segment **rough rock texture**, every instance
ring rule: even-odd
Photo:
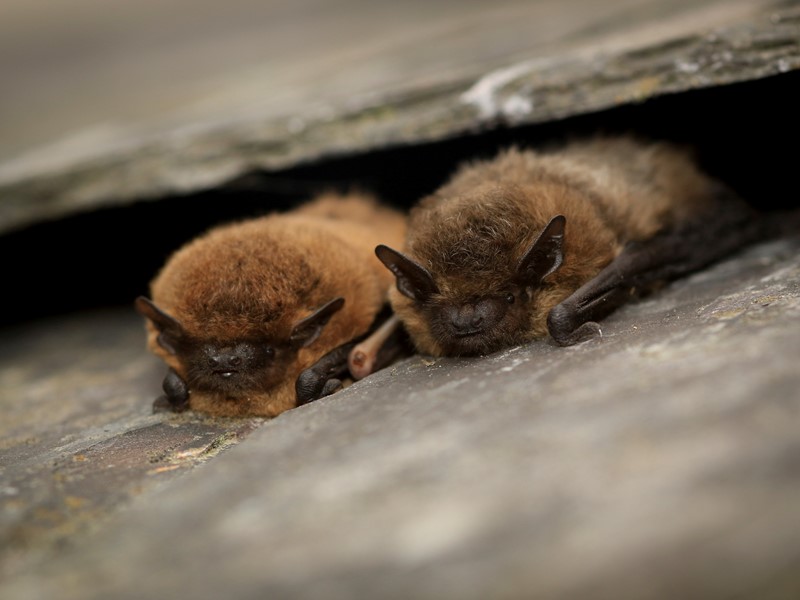
[[[152,415],[149,401],[159,393],[162,373],[153,357],[144,352],[144,328],[140,316],[116,311],[79,316],[65,321],[44,321],[36,326],[6,332],[0,345],[0,562],[0,580],[22,560],[29,561],[55,547],[69,548],[70,540],[101,524],[109,513],[120,509],[130,498],[171,479],[237,443],[261,423],[262,419],[210,419],[197,415]]]
[[[795,0],[666,0],[592,2],[588,0],[466,2],[368,3],[307,1],[304,12],[293,13],[295,1],[265,7],[266,12],[234,4],[224,16],[197,10],[194,23],[210,22],[198,29],[181,25],[171,38],[159,22],[141,24],[142,34],[103,51],[83,52],[98,37],[129,34],[117,16],[97,9],[92,20],[70,12],[62,18],[76,33],[77,62],[69,62],[69,47],[60,55],[44,42],[53,43],[48,28],[34,27],[26,41],[48,36],[34,51],[16,40],[23,28],[10,18],[5,20],[11,60],[20,53],[34,58],[54,53],[52,70],[65,63],[57,78],[44,74],[6,90],[6,115],[19,114],[2,129],[24,135],[66,135],[63,128],[78,128],[64,139],[49,139],[25,153],[0,158],[0,230],[6,231],[37,221],[103,205],[116,204],[209,188],[255,169],[275,170],[320,158],[446,138],[500,124],[538,123],[681,91],[761,78],[800,69],[800,4]],[[134,31],[151,7],[140,2],[142,14],[123,22]],[[246,64],[231,49],[244,44]],[[194,77],[189,85],[169,69]],[[191,60],[181,62],[182,41]],[[4,142],[14,148],[15,136],[6,134]],[[76,106],[95,110],[74,116]],[[12,2],[24,16],[26,3]],[[28,118],[28,130],[19,128],[20,119]],[[82,31],[87,23],[96,23],[97,30]],[[23,70],[18,60],[14,65],[17,78]],[[180,0],[165,4],[180,11]],[[52,88],[65,77],[70,85]]]
[[[182,465],[178,454],[209,452],[208,441],[253,428],[253,422],[224,424],[145,415],[151,391],[162,371],[136,343],[141,328],[127,314],[51,322],[34,335],[2,339],[3,495],[1,597],[18,600],[48,598],[422,598],[763,599],[800,597],[800,237],[765,243],[624,308],[603,323],[604,338],[564,349],[543,342],[469,360],[413,358],[380,372],[331,397],[268,421],[241,443],[181,477],[149,486],[160,465]],[[95,506],[101,517],[89,533],[76,526],[84,506]],[[59,544],[52,537],[75,526],[74,534]],[[118,495],[133,497],[116,510]],[[62,504],[67,511],[47,520]],[[26,548],[14,548],[22,535]]]
[[[142,318],[125,309],[41,320],[3,331],[0,341],[0,597],[15,600],[117,598],[388,598],[797,599],[800,587],[800,236],[759,245],[618,312],[603,323],[604,338],[566,349],[542,342],[467,361],[414,357],[322,400],[273,419],[210,419],[195,415],[151,415],[164,367],[145,351]],[[89,26],[102,12],[92,0],[48,8],[48,25],[30,17],[38,10],[30,1],[8,0],[0,26],[0,64],[15,67],[0,99],[0,233],[86,209],[210,188],[252,170],[274,171],[316,159],[447,138],[506,125],[540,123],[672,93],[797,71],[800,66],[800,4],[795,0],[652,0],[414,3],[416,14],[405,3],[308,0],[225,4],[195,0],[144,0],[121,7],[96,31]],[[26,281],[12,268],[6,297],[49,303],[74,295],[78,270],[108,287],[133,269],[110,271],[96,258],[129,253],[131,242],[109,243],[87,234],[89,254],[70,254],[72,231],[52,242],[46,230],[8,253],[9,265],[29,270],[42,293],[19,294]],[[771,179],[779,201],[796,202],[789,162],[750,175]],[[729,111],[747,116],[717,140],[724,147],[764,122],[746,103]],[[181,32],[156,27],[145,17],[162,5],[186,11]],[[65,265],[56,270],[26,261],[33,249],[64,247]],[[99,68],[92,76],[71,62],[59,30],[82,42],[72,49]],[[137,61],[162,69],[154,79],[138,78]],[[256,48],[247,64],[235,65],[236,48]],[[770,128],[745,151],[763,153]],[[33,40],[35,49],[26,62],[14,50]],[[36,61],[52,55],[60,58],[39,74]],[[186,53],[163,51],[173,42]]]

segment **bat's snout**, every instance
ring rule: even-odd
[[[274,349],[266,344],[245,342],[219,343],[204,343],[187,359],[187,380],[192,389],[223,394],[229,398],[235,398],[252,391],[264,389],[273,383],[271,378],[282,376],[282,372],[274,370]]]
[[[485,299],[477,302],[447,307],[446,311],[446,320],[453,336],[460,337],[465,337],[479,334],[495,325],[502,317],[504,313],[502,305],[490,299]]]
[[[247,343],[240,343],[233,346],[218,347],[210,344],[205,347],[205,360],[207,370],[215,376],[226,378],[231,378],[241,371],[246,371],[252,367],[257,355],[255,347]]]
[[[208,357],[207,361],[209,366],[215,373],[226,374],[236,370],[242,363],[242,357],[234,353],[220,353]]]

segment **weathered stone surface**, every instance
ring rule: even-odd
[[[330,7],[320,1],[300,19],[267,19],[261,37],[278,43],[260,64],[236,65],[234,56],[220,63],[214,43],[197,48],[197,63],[206,65],[205,96],[185,98],[183,112],[167,101],[170,110],[151,102],[176,83],[162,72],[156,89],[144,85],[112,99],[132,112],[149,106],[152,114],[115,125],[107,122],[88,124],[70,139],[6,159],[0,166],[0,230],[7,231],[29,223],[93,207],[206,189],[254,169],[275,170],[319,158],[444,138],[499,124],[539,123],[669,93],[755,79],[800,68],[800,6],[795,0],[704,1],[593,2],[586,0],[527,2],[502,1],[489,3],[418,3],[411,12],[405,3],[340,4],[336,10],[352,19],[331,27]],[[73,95],[73,103],[108,109],[91,97],[108,92],[107,80],[99,78],[80,101]],[[239,40],[234,23],[243,17],[232,8],[230,20],[221,20],[220,30]],[[151,49],[142,43],[130,48],[155,65]],[[55,93],[54,114],[66,103]],[[112,64],[105,66],[110,76],[119,77]]]
[[[45,543],[40,556],[24,556],[6,566],[1,598],[93,598],[540,598],[647,599],[798,598],[800,589],[800,237],[765,243],[615,313],[603,324],[604,338],[566,349],[541,342],[472,360],[414,358],[378,373],[329,398],[286,413],[260,427],[243,442],[198,469],[138,495],[126,511],[106,517],[97,532],[73,535],[67,553]],[[144,365],[132,349],[134,322],[110,315],[103,330],[109,341],[102,364],[121,359],[118,370],[96,374],[132,396],[117,409],[142,422],[99,444],[113,449],[133,439],[147,461],[148,425],[161,421],[145,416],[143,380],[157,378],[161,370]],[[30,437],[37,428],[7,408],[40,392],[35,371],[13,363],[2,371],[6,430]],[[86,333],[67,349],[55,337],[29,346],[32,333],[3,343],[3,354],[30,348],[62,367],[51,383],[81,370],[66,365],[100,346]],[[10,511],[22,509],[49,474],[41,467],[24,476],[17,455],[6,465],[22,475],[13,496],[4,496],[4,532],[36,520],[36,516],[9,519]],[[114,406],[112,390],[98,382],[65,384],[61,396],[40,402],[76,413],[77,398],[95,398],[98,406]],[[76,446],[68,455],[100,460],[104,452]],[[121,465],[114,458],[109,481],[119,481]],[[86,322],[51,324],[86,331]],[[40,437],[65,418],[41,424]],[[174,428],[176,446],[184,442],[180,427]],[[58,441],[50,440],[51,452],[61,452]],[[87,488],[88,495],[102,495],[96,486]]]
[[[325,400],[267,422],[149,414],[164,368],[145,352],[141,320],[129,310],[57,319],[7,332],[0,343],[0,598],[274,597],[323,598],[800,598],[800,441],[800,237],[760,246],[617,313],[604,324],[605,338],[565,350],[543,342],[475,360],[410,359]],[[403,3],[371,3],[339,34],[353,41],[338,54],[312,33],[327,28],[331,9],[311,0],[317,18],[275,72],[252,65],[208,80],[225,93],[180,101],[167,116],[148,86],[129,85],[117,99],[129,108],[152,96],[137,119],[77,131],[76,136],[22,156],[0,155],[0,231],[84,209],[210,187],[253,169],[273,170],[324,157],[443,138],[504,124],[536,123],[665,94],[784,73],[800,67],[800,7],[797,2],[635,1],[460,2],[457,17],[434,7],[415,16],[401,15]],[[0,48],[22,35],[0,18]],[[0,104],[23,95],[7,85]],[[37,126],[58,116],[40,110]],[[4,122],[2,149],[13,141]],[[292,35],[269,37],[284,45]]]
[[[70,540],[102,524],[109,514],[125,506],[130,499],[177,476],[238,442],[261,423],[261,419],[226,420],[190,415],[151,415],[150,400],[160,392],[161,371],[155,359],[143,352],[144,332],[139,316],[116,312],[84,316],[67,322],[49,321],[34,328],[20,329],[5,336],[0,345],[0,517],[0,577],[15,569],[19,561],[29,561],[55,547],[70,548]]]

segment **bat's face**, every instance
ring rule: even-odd
[[[230,398],[268,390],[279,382],[286,365],[296,356],[296,351],[291,351],[282,343],[266,339],[214,341],[188,340],[178,345],[178,356],[185,365],[187,374],[187,383],[190,389],[220,394]]]
[[[534,291],[548,275],[556,270],[563,261],[562,246],[565,220],[563,216],[555,216],[545,227],[513,268],[513,277],[501,287],[476,280],[467,272],[446,275],[446,268],[439,272],[427,269],[413,259],[385,246],[378,246],[376,253],[380,259],[397,277],[397,290],[413,302],[414,312],[421,317],[422,323],[405,322],[410,334],[414,339],[417,327],[425,329],[420,335],[430,336],[435,346],[445,355],[470,355],[485,354],[527,341],[534,304]]]
[[[483,295],[464,298],[459,295],[435,294],[425,302],[419,304],[417,308],[427,325],[428,330],[444,354],[454,356],[487,354],[503,348],[523,342],[527,331],[530,311],[530,298],[525,290],[515,286],[515,288]],[[437,287],[450,287],[446,281],[441,281]]]
[[[165,312],[148,299],[140,296],[136,303],[137,310],[149,319],[158,331],[157,344],[163,352],[176,358],[183,367],[186,374],[186,383],[190,391],[203,392],[233,400],[259,393],[267,393],[276,386],[284,382],[300,349],[309,345],[315,341],[328,321],[344,304],[343,298],[337,298],[327,303],[311,314],[295,322],[287,335],[281,337],[269,336],[255,328],[244,336],[230,337],[224,330],[211,332],[199,337],[187,332],[180,319]]]

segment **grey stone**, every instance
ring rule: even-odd
[[[201,466],[132,497],[124,510],[108,511],[100,527],[72,536],[65,552],[39,538],[40,553],[23,555],[5,567],[0,596],[17,600],[48,598],[454,598],[540,598],[647,599],[797,598],[800,586],[800,237],[764,243],[619,310],[603,323],[603,338],[565,349],[542,341],[475,359],[410,358],[318,402],[288,412],[256,429],[246,440]],[[140,386],[161,374],[154,364],[146,368],[131,348],[133,320],[111,315],[104,321],[113,341],[103,361],[123,360],[117,370],[103,375],[114,387],[74,384],[48,403],[73,411],[77,397],[99,397],[98,406],[113,405],[112,390],[124,389],[132,396],[120,410],[141,423],[170,422],[142,416],[148,391]],[[65,363],[96,345],[84,332],[84,343],[65,348],[56,334],[35,352]],[[37,389],[36,369],[21,374],[18,363],[3,371],[3,382],[16,381],[14,401]],[[16,502],[26,503],[47,472],[34,469],[18,487]],[[151,440],[147,426],[117,428],[115,447],[125,439]],[[4,342],[4,356],[20,347],[20,341]],[[85,330],[86,321],[52,326]],[[4,468],[20,470],[18,452]],[[65,453],[52,439],[51,452]],[[14,430],[32,432],[32,423]]]
[[[144,351],[144,329],[140,318],[132,312],[111,311],[88,314],[67,320],[51,320],[6,333],[0,345],[0,528],[0,578],[23,563],[55,548],[70,548],[70,541],[101,525],[109,514],[120,510],[131,498],[169,481],[240,441],[264,420],[260,419],[212,419],[193,414],[173,415],[151,413],[151,401],[160,391],[161,365]]]
[[[800,598],[800,237],[763,244],[622,309],[603,322],[603,338],[565,349],[543,341],[472,360],[411,358],[317,403],[291,411],[271,421],[150,413],[164,367],[145,352],[141,318],[121,310],[57,318],[6,331],[0,341],[0,590],[1,598],[494,598]],[[800,67],[800,7],[796,1],[702,2],[459,2],[457,15],[422,1],[415,16],[402,15],[401,3],[370,3],[343,31],[352,41],[336,55],[321,36],[331,12],[353,6],[312,0],[306,38],[281,58],[276,80],[252,64],[225,73],[208,71],[207,83],[227,77],[223,97],[194,98],[207,109],[167,111],[168,82],[162,71],[161,88],[128,86],[120,115],[148,98],[138,118],[100,131],[88,120],[72,140],[58,141],[46,122],[69,126],[68,113],[46,113],[39,146],[22,157],[7,149],[25,146],[25,127],[3,126],[0,162],[0,232],[79,211],[214,187],[252,169],[276,170],[329,157],[434,140],[500,126],[539,123],[666,94],[781,74]],[[8,116],[26,88],[8,85],[0,99],[0,118]],[[0,20],[0,48],[26,37],[10,19]],[[85,89],[99,98],[86,112],[102,107],[103,80]],[[232,40],[242,13],[218,25]],[[210,40],[194,57],[200,63],[218,46]],[[147,59],[147,39],[131,47]],[[53,94],[55,105],[77,96]],[[120,32],[113,18],[103,27]],[[144,1],[131,11],[153,9]]]
[[[198,40],[192,29],[181,30],[197,53],[185,66],[198,74],[207,95],[183,97],[171,73],[159,70],[146,34],[128,50],[129,79],[115,69],[114,55],[81,53],[82,44],[77,44],[78,63],[72,64],[77,81],[88,77],[93,85],[67,90],[52,90],[45,71],[34,89],[52,92],[47,117],[59,127],[79,127],[71,140],[47,139],[23,155],[9,154],[0,165],[0,232],[84,210],[212,188],[256,168],[272,171],[324,158],[446,138],[500,125],[540,123],[671,93],[767,77],[800,68],[800,7],[796,1],[757,0],[726,2],[711,0],[593,2],[580,0],[520,3],[508,0],[485,3],[415,3],[413,11],[405,4],[338,2],[334,12],[351,16],[332,28],[330,3],[314,0],[302,18],[273,19],[249,6],[207,25],[212,34]],[[259,35],[270,52],[257,64],[238,65],[236,55],[219,57],[219,48],[252,38],[254,22],[262,23]],[[11,86],[4,95],[8,104],[0,115],[13,113],[15,97],[25,113],[30,110],[26,87]],[[129,84],[125,94],[108,98],[108,78],[122,77]],[[116,31],[119,23],[96,6],[96,27]],[[156,85],[130,85],[142,69],[152,69]],[[10,19],[6,39],[36,42],[40,29],[31,30],[29,38],[19,38]],[[95,110],[78,118],[67,110],[77,106]],[[123,114],[136,113],[138,118],[112,124],[122,118],[109,105]],[[169,92],[181,98],[181,110],[165,98]],[[80,30],[82,21],[70,14],[63,17]],[[14,119],[5,128],[26,135]],[[156,8],[139,2],[143,15]]]

